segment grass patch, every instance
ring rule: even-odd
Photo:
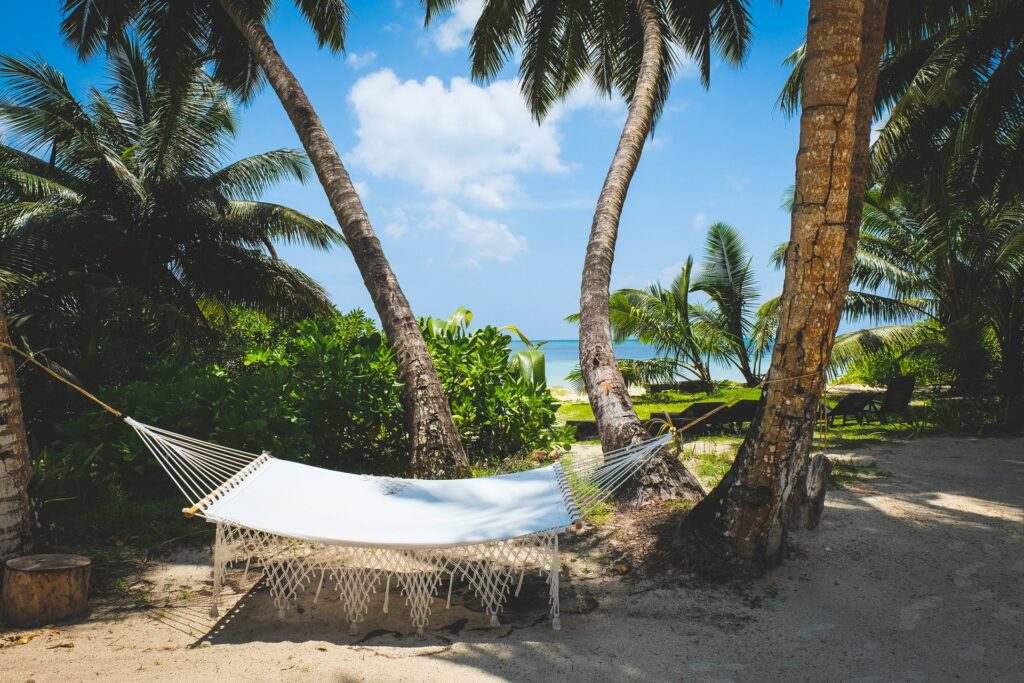
[[[604,502],[596,505],[585,515],[585,520],[596,526],[601,526],[609,522],[614,516],[617,508],[612,502]]]
[[[721,401],[729,403],[742,399],[760,399],[761,389],[729,386],[717,388],[710,392],[687,393],[677,392],[662,392],[642,395],[633,397],[633,402],[640,419],[649,419],[653,414],[657,415],[664,412],[676,412],[684,410],[692,404],[701,401]],[[561,421],[576,420],[593,420],[594,416],[589,402],[562,402],[556,417]]]
[[[684,463],[700,480],[705,487],[710,490],[725,476],[735,458],[742,440],[738,437],[726,437],[700,438],[700,440],[684,444],[682,456]]]
[[[891,441],[912,438],[921,432],[918,423],[869,423],[859,424],[852,422],[845,425],[837,424],[828,428],[827,435],[823,432],[820,421],[815,432],[812,451],[823,449],[826,444],[829,451],[838,451],[855,450],[869,446]]]

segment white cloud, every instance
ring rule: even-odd
[[[409,225],[408,216],[406,212],[403,208],[399,207],[391,210],[391,220],[386,225],[384,230],[387,235],[396,238],[400,238],[409,232]]]
[[[569,168],[561,159],[558,124],[568,112],[582,108],[608,105],[583,90],[557,109],[540,125],[533,121],[514,80],[501,80],[482,87],[462,78],[453,78],[449,85],[432,76],[420,81],[401,81],[391,70],[383,69],[360,78],[348,95],[358,121],[356,146],[350,154],[353,164],[375,176],[393,178],[411,183],[427,193],[447,197],[462,196],[488,208],[503,208],[522,193],[516,175],[529,172],[564,173]]]
[[[707,221],[705,213],[699,211],[693,218],[691,223],[694,233],[700,230],[707,225]]]
[[[464,267],[478,268],[482,260],[491,260],[501,262],[510,262],[527,250],[527,242],[525,237],[516,235],[502,222],[465,212],[448,199],[438,199],[431,208],[427,224],[427,229],[444,231],[456,245],[458,250],[455,257]]]
[[[659,282],[666,287],[670,285],[674,280],[679,275],[685,264],[683,261],[677,261],[667,266],[659,271]]]
[[[351,67],[358,70],[364,69],[368,67],[376,61],[378,55],[376,51],[371,51],[362,53],[352,52],[347,53],[345,62]]]
[[[691,105],[691,101],[689,99],[682,98],[674,100],[670,100],[666,103],[662,117],[664,118],[675,114],[687,111]]]
[[[676,78],[689,79],[693,79],[700,76],[700,68],[698,62],[690,55],[683,50],[680,46],[673,42],[670,45],[670,50],[676,65],[674,75]]]
[[[653,138],[649,139],[645,145],[645,149],[651,151],[658,151],[664,149],[671,140],[671,136],[665,135],[656,135]]]
[[[449,245],[447,261],[461,267],[476,268],[484,261],[510,262],[528,249],[526,237],[514,234],[508,225],[500,221],[471,213],[464,210],[449,198],[439,198],[429,205],[415,208],[397,207],[389,211],[389,219],[384,228],[384,234],[399,240],[413,232],[439,234],[447,238]],[[429,241],[437,242],[437,236],[431,236]]]
[[[508,208],[507,198],[518,193],[518,186],[512,174],[504,174],[491,177],[484,177],[479,180],[467,183],[464,188],[465,195],[485,206],[497,209]]]
[[[452,52],[466,46],[473,29],[482,12],[483,0],[467,0],[456,5],[447,18],[435,23],[430,31],[430,38],[436,47],[442,52],[447,53]]]
[[[879,138],[882,131],[888,123],[891,113],[892,112],[886,111],[874,122],[870,135],[870,144],[873,145]]]

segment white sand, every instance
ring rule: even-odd
[[[380,617],[375,606],[361,636],[350,637],[335,605],[329,603],[277,620],[266,592],[251,593],[212,636],[201,590],[208,590],[208,555],[186,553],[149,571],[152,609],[118,611],[98,605],[86,622],[40,632],[25,644],[0,648],[1,679],[14,681],[143,680],[426,680],[711,680],[1024,680],[1024,440],[931,439],[875,447],[851,457],[874,460],[894,475],[831,493],[821,528],[795,537],[793,558],[766,578],[734,587],[703,587],[691,578],[670,575],[649,579],[615,577],[595,556],[574,556],[563,591],[563,631],[553,632],[546,618],[542,585],[524,586],[524,596],[511,602],[502,627],[490,630],[480,612],[457,605],[447,612],[439,601],[426,639],[409,636],[401,603],[393,594],[391,615]],[[203,639],[214,644],[193,649],[188,646]],[[17,642],[18,634],[6,633],[6,643]]]

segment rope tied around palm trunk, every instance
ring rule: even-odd
[[[9,350],[22,357],[42,370],[55,379],[61,382],[95,403],[108,412],[119,418],[125,418],[124,413],[112,407],[82,387],[72,382],[37,360],[30,354],[12,344],[6,342],[0,341],[0,348],[4,348]]]

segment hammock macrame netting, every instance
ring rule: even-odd
[[[474,590],[495,625],[508,595],[518,593],[527,570],[547,575],[552,626],[559,628],[558,582],[560,563],[558,536],[610,495],[672,439],[669,434],[613,453],[566,457],[553,465],[513,474],[447,481],[415,480],[347,474],[232,449],[126,419],[191,504],[185,514],[198,515],[217,525],[214,552],[214,591],[211,615],[217,615],[226,566],[238,562],[261,568],[279,612],[296,603],[303,592],[312,589],[314,606],[324,588],[336,590],[353,633],[366,616],[371,595],[384,590],[384,611],[388,612],[392,589],[404,594],[414,628],[421,634],[428,623],[433,599],[446,591],[449,606],[454,582],[462,579]]]

